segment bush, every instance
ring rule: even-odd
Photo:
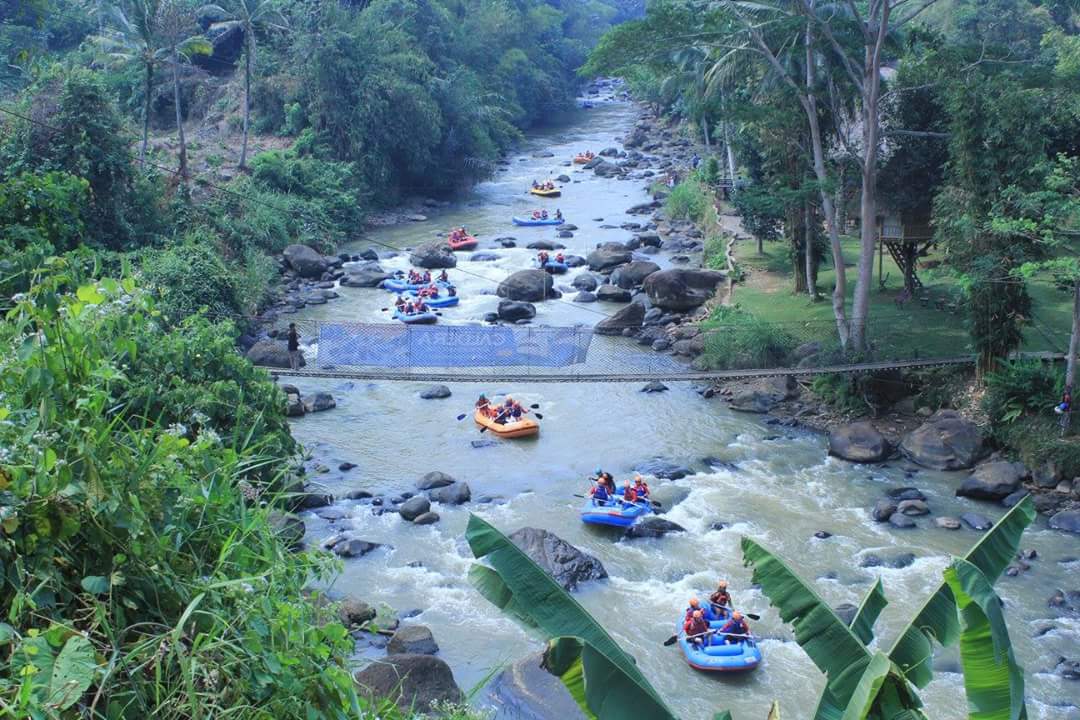
[[[993,372],[986,375],[985,380],[987,390],[983,399],[983,407],[990,419],[991,425],[996,428],[1013,422],[1026,415],[1045,415],[1058,402],[1063,390],[1063,378],[1051,366],[1035,361],[1005,361]]]
[[[218,254],[210,237],[205,233],[192,233],[187,236],[182,244],[147,254],[143,267],[146,282],[159,294],[161,312],[170,323],[178,323],[190,316],[200,312],[215,320],[239,319],[245,309],[241,304],[240,291],[233,272]]]
[[[327,579],[336,566],[323,555],[289,553],[277,533],[278,519],[251,481],[258,471],[281,462],[287,434],[280,391],[233,350],[226,329],[199,318],[170,331],[156,321],[156,311],[130,280],[80,287],[77,298],[57,294],[58,279],[32,289],[14,308],[0,340],[19,351],[4,355],[0,384],[0,506],[1,640],[7,662],[0,664],[0,704],[14,717],[214,717],[244,708],[258,708],[259,717],[308,718],[313,707],[325,718],[355,718],[359,707],[347,664],[354,645],[345,628],[332,619],[333,607],[307,600],[302,592],[311,579]]]
[[[699,182],[692,177],[673,187],[665,202],[665,210],[668,218],[696,221],[700,221],[704,216],[710,205],[709,191]]]
[[[776,325],[765,322],[740,308],[723,306],[715,309],[711,317],[701,326],[705,337],[705,349],[701,359],[711,369],[762,368],[779,367],[788,364],[790,350],[795,346],[796,340],[790,333]]]
[[[1080,445],[1075,436],[1061,439],[1057,416],[1044,410],[1044,414],[1040,416],[1033,415],[1025,416],[1011,423],[995,427],[993,431],[994,439],[1003,446],[1014,450],[1019,458],[1030,468],[1037,468],[1050,461],[1058,467],[1065,478],[1072,478],[1080,476]]]

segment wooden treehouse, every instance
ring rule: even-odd
[[[878,217],[879,255],[879,281],[884,284],[880,263],[885,251],[889,253],[903,274],[905,292],[909,298],[914,298],[917,291],[924,287],[917,273],[917,266],[920,258],[925,257],[934,243],[929,213],[887,211]]]

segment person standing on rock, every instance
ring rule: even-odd
[[[290,369],[295,371],[299,369],[302,358],[299,343],[299,335],[295,323],[290,323],[288,328],[287,345]]]

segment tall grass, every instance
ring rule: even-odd
[[[702,330],[705,340],[701,362],[711,369],[767,368],[778,367],[788,364],[792,350],[798,342],[796,337],[780,326],[762,321],[753,315],[739,308],[722,306],[715,308],[709,319],[702,324]]]

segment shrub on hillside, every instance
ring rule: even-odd
[[[324,718],[355,718],[360,710],[347,663],[354,645],[345,628],[301,593],[312,579],[327,578],[335,566],[323,556],[288,553],[267,492],[257,501],[256,472],[281,462],[287,436],[279,391],[232,349],[228,331],[199,318],[171,331],[161,326],[150,303],[129,280],[80,287],[76,296],[58,295],[56,282],[38,285],[16,304],[0,333],[0,341],[17,350],[4,356],[0,386],[0,569],[5,587],[0,596],[0,639],[7,662],[0,664],[0,704],[15,717],[214,717],[246,708],[283,720],[309,717],[312,707]]]
[[[143,270],[146,280],[159,296],[159,309],[169,322],[178,323],[190,316],[202,312],[208,317],[215,320],[237,319],[245,309],[241,305],[237,281],[232,270],[217,253],[212,240],[206,233],[191,233],[181,243],[165,249],[148,253],[143,264]]]
[[[664,204],[667,217],[674,219],[700,221],[709,207],[709,194],[707,189],[693,177],[673,187]]]
[[[791,351],[796,344],[795,337],[777,325],[768,323],[737,307],[722,306],[715,309],[709,320],[702,325],[705,341],[703,361],[710,369],[763,368],[779,367],[787,364]]]
[[[994,428],[1012,423],[1025,415],[1044,415],[1052,412],[1052,408],[1059,400],[1063,387],[1062,377],[1053,367],[1036,361],[1005,361],[993,372],[986,374],[985,381],[987,390],[983,398],[983,406]]]

